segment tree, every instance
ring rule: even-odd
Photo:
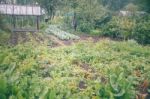
[[[108,8],[109,10],[113,10],[114,11],[122,9],[127,3],[128,5],[128,2],[132,1],[130,0],[99,0],[99,3],[100,1],[103,5],[104,6]]]
[[[14,0],[15,3],[25,5],[32,5],[36,4],[36,1],[38,0]]]
[[[104,6],[102,6],[100,2],[97,1],[99,0],[65,0],[66,4],[64,7],[66,8],[67,6],[69,10],[65,13],[72,12],[74,12],[73,20],[74,21],[70,21],[73,23],[75,22],[74,20],[76,20],[78,24],[79,30],[81,30],[83,32],[89,32],[89,30],[94,28],[95,26],[96,21],[102,19],[100,18],[104,17],[107,12],[107,11]],[[73,25],[74,26],[77,24]]]
[[[125,6],[125,10],[129,11],[132,15],[136,14],[136,11],[138,11],[139,7],[136,5],[132,3],[129,3],[129,4]]]
[[[52,19],[54,16],[58,6],[61,0],[38,0],[36,1],[40,4],[38,5],[42,5],[40,6],[45,9],[46,12],[49,17],[49,19]]]
[[[6,0],[0,0],[0,3],[2,3],[6,2]]]
[[[138,6],[142,9],[140,10],[145,10],[145,11],[150,13],[150,0],[135,0],[135,2],[134,0],[135,4],[140,5]]]
[[[79,1],[77,0],[69,0],[71,1],[67,1],[69,2],[69,6],[70,6],[72,10],[73,8],[73,14],[74,12],[73,17],[72,24],[75,31],[76,31],[77,27],[77,15],[76,8],[78,7]]]

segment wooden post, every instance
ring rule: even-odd
[[[39,16],[37,16],[37,29],[39,32]]]
[[[16,29],[16,19],[15,15],[12,15],[13,27],[13,29],[12,30]]]
[[[12,21],[13,19],[13,31],[16,27],[16,18],[14,14],[14,0],[12,0],[13,8]]]

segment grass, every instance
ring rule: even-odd
[[[0,87],[0,99],[36,99],[34,98],[41,99],[134,99],[137,97],[144,97],[145,94],[149,95],[148,94],[150,78],[150,46],[142,46],[133,41],[123,42],[118,42],[107,40],[102,41],[94,44],[91,42],[80,42],[71,46],[52,48],[48,48],[47,46],[43,45],[27,43],[18,45],[14,47],[0,47],[0,82],[4,85]]]
[[[11,34],[4,31],[0,30],[0,45],[2,45],[7,44]]]

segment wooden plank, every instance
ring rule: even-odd
[[[38,30],[37,29],[33,30],[25,29],[12,29],[12,32],[38,32]]]

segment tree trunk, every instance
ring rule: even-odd
[[[76,32],[77,29],[77,22],[76,13],[74,13],[73,20],[73,27]]]

